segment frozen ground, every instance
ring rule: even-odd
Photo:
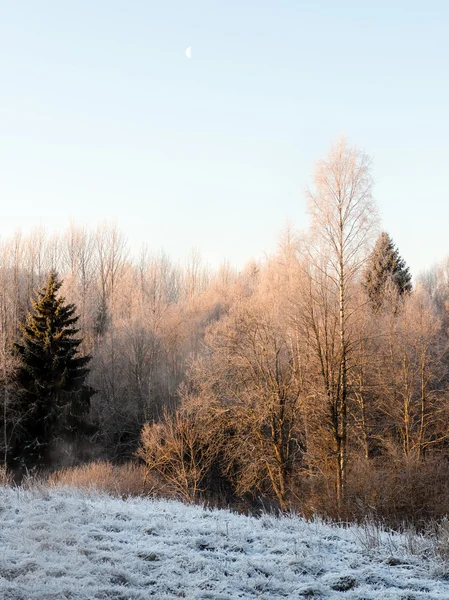
[[[449,599],[449,566],[431,557],[426,541],[412,540],[415,547],[413,556],[406,550],[412,542],[408,537],[385,533],[381,535],[374,529],[332,527],[320,522],[308,523],[299,518],[275,518],[267,515],[259,519],[239,516],[223,511],[211,511],[174,502],[135,499],[123,500],[93,493],[62,489],[22,490],[0,487],[0,596],[1,600],[98,599],[172,599],[176,598],[221,600],[228,599],[330,598],[392,600]]]

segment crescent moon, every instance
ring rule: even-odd
[[[192,56],[192,48],[190,47],[188,47],[185,52],[186,57],[190,59]]]

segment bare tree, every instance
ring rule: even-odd
[[[207,287],[210,280],[210,270],[204,263],[201,254],[197,248],[193,248],[190,253],[186,262],[184,273],[184,293],[186,298],[190,299],[196,296]]]
[[[28,297],[32,297],[31,296],[35,287],[42,282],[45,275],[45,251],[47,235],[44,227],[40,226],[35,229],[27,238],[27,245],[26,249],[25,262],[28,273]]]
[[[158,474],[169,489],[181,495],[186,501],[194,501],[200,493],[205,492],[204,482],[220,450],[220,440],[213,436],[215,429],[212,414],[184,410],[171,415],[165,413],[162,423],[152,424],[145,424],[141,436],[141,445],[137,454],[143,459],[148,474],[153,473]]]
[[[128,250],[127,241],[124,235],[119,231],[115,225],[104,225],[97,227],[96,238],[96,245],[98,264],[98,269],[100,280],[100,288],[101,298],[104,303],[110,302],[112,306],[114,302],[114,294],[118,279],[123,271],[128,254]]]
[[[265,294],[262,299],[240,303],[231,309],[227,317],[210,326],[206,335],[207,355],[193,366],[191,382],[196,390],[195,396],[203,402],[209,397],[209,411],[216,414],[215,422],[222,422],[221,431],[229,432],[224,440],[225,471],[234,481],[237,493],[242,496],[247,493],[264,492],[274,496],[283,510],[288,506],[290,480],[295,467],[301,463],[303,444],[302,417],[302,379],[301,366],[295,356],[276,301]]]
[[[15,334],[15,315],[16,305],[14,293],[9,290],[14,291],[15,272],[5,259],[9,253],[9,247],[1,248],[2,259],[0,263],[0,352],[1,358],[0,381],[2,411],[0,429],[1,433],[0,446],[2,453],[0,473],[6,474],[10,449],[10,443],[19,424],[19,418],[14,409],[15,398],[14,374],[16,367],[16,360],[10,351],[10,346]]]
[[[385,316],[383,325],[385,330],[383,342],[378,351],[382,359],[378,368],[378,390],[382,410],[386,416],[383,437],[385,443],[399,441],[404,457],[415,455],[418,459],[434,448],[443,449],[448,436],[446,423],[449,415],[449,403],[448,386],[449,372],[446,362],[448,347],[447,337],[442,327],[442,321],[438,316],[427,292],[422,288],[418,287],[411,297],[407,298],[399,313],[391,313]]]
[[[349,326],[349,322],[356,307],[349,307],[351,288],[360,272],[366,258],[366,249],[377,223],[377,214],[372,195],[372,182],[369,157],[355,147],[350,147],[343,138],[332,146],[328,156],[317,164],[315,176],[315,189],[307,193],[311,218],[311,233],[306,250],[309,259],[315,270],[324,276],[324,284],[328,290],[334,290],[338,298],[338,372],[335,386],[327,377],[323,377],[332,420],[335,446],[337,502],[340,510],[343,504],[345,488],[346,472],[348,385],[348,362],[352,344]]]

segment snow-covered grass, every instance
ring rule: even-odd
[[[44,486],[29,490],[7,487],[0,488],[0,599],[5,600],[113,599],[118,600],[154,598],[158,600],[181,598],[204,600],[329,598],[398,600],[449,599],[449,566],[432,554],[432,543],[415,535],[413,549],[405,534],[384,532],[374,526],[336,527],[320,521],[308,522],[298,517],[277,518],[268,514],[259,518],[241,516],[225,511],[214,511],[170,501],[131,497],[125,500],[94,492]]]

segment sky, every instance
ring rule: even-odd
[[[95,227],[98,222],[116,222],[136,250],[143,242],[154,251],[163,249],[177,261],[186,258],[192,248],[198,248],[205,260],[216,266],[225,258],[237,267],[274,249],[287,220],[302,229],[307,226],[305,190],[313,181],[313,164],[327,153],[331,142],[343,135],[371,156],[375,198],[382,218],[382,228],[389,232],[414,274],[449,255],[449,35],[449,4],[446,0],[361,2],[349,0],[183,0],[95,0],[22,0],[18,2],[0,1],[0,236],[7,237],[19,228],[26,232],[38,224],[51,231],[65,229],[70,220]],[[185,57],[186,47],[192,47],[192,59]]]

